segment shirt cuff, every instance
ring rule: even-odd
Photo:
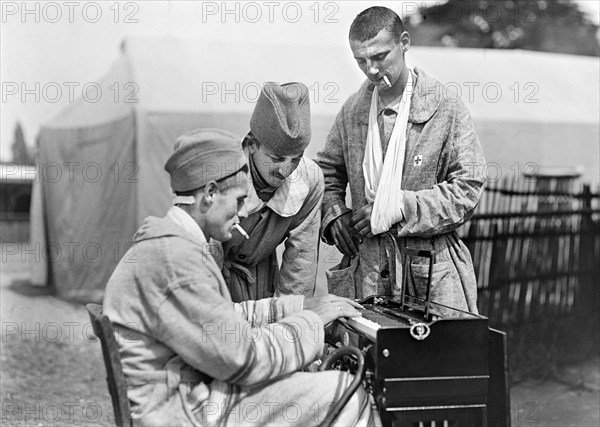
[[[398,237],[404,237],[401,236],[402,230],[408,223],[407,213],[409,217],[411,213],[410,205],[414,206],[416,202],[416,196],[414,191],[408,191],[404,190],[402,197],[402,213],[403,217],[397,224]]]
[[[394,221],[392,226],[395,230],[396,234],[399,235],[401,229],[406,223],[406,218],[404,206],[405,192],[401,190],[398,195],[399,199],[398,204],[399,204],[397,213],[399,217],[393,219]]]
[[[276,321],[278,321],[294,313],[302,311],[303,309],[304,295],[285,295],[275,298],[278,304],[281,309],[280,316]]]

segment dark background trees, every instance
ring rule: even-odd
[[[445,3],[423,8],[408,20],[407,28],[416,44],[427,46],[445,46],[532,50],[594,56],[600,56],[598,25],[589,20],[577,4],[569,0],[469,0],[463,1],[451,0]]]

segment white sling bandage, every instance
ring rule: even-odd
[[[400,189],[401,185],[406,145],[406,133],[413,88],[412,72],[410,72],[399,106],[399,110],[390,139],[385,159],[383,159],[379,128],[377,121],[378,91],[377,85],[374,89],[371,102],[365,154],[363,162],[363,172],[365,180],[365,195],[368,202],[374,202],[371,218],[371,231],[375,235],[388,231],[392,225],[404,219],[402,208],[403,204],[403,193]]]

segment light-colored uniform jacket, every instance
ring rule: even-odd
[[[364,240],[359,247],[359,256],[352,260],[343,259],[341,265],[328,272],[329,292],[341,295],[360,298],[375,294],[393,294],[395,275],[404,274],[401,268],[396,271],[394,238],[401,253],[405,247],[438,251],[433,271],[432,299],[446,305],[475,312],[477,288],[470,253],[454,231],[471,217],[483,190],[484,178],[483,173],[485,159],[468,110],[457,97],[416,67],[417,79],[409,113],[404,167],[401,188],[404,192],[404,221],[394,226],[389,232]],[[345,202],[347,184],[349,184],[354,212],[366,204],[363,165],[373,84],[368,81],[344,103],[328,136],[325,148],[317,156],[317,162],[322,168],[325,178],[322,227],[326,232],[332,221],[349,210]],[[409,289],[424,297],[428,272],[427,259],[414,258]]]
[[[323,174],[315,162],[303,157],[297,168],[274,193],[273,197],[265,203],[260,200],[256,194],[253,185],[249,185],[249,195],[245,203],[249,213],[248,217],[241,220],[240,224],[249,235],[251,239],[246,239],[236,232],[231,240],[223,244],[224,260],[223,274],[230,290],[233,300],[237,302],[247,300],[294,294],[313,296],[315,290],[321,218],[321,206],[324,189]],[[285,246],[280,269],[278,263],[276,249],[283,241]]]
[[[320,397],[315,398],[313,391],[323,392],[329,402],[338,397],[350,376],[315,373],[296,372],[319,356],[323,349],[323,325],[320,317],[311,311],[302,310],[304,296],[292,296],[233,304],[220,270],[199,227],[196,232],[177,223],[170,215],[179,208],[172,208],[166,218],[147,218],[134,237],[134,245],[116,268],[106,288],[103,310],[115,327],[124,372],[128,382],[128,395],[142,425],[181,426],[226,424],[231,425],[246,425],[251,419],[260,425],[285,424],[286,403],[297,402],[304,418],[298,420],[300,424],[311,425],[314,414],[309,411],[310,405],[321,406]],[[349,422],[356,423],[357,410],[349,408]],[[365,394],[361,391],[356,398],[366,403]],[[327,412],[322,409],[319,419]]]

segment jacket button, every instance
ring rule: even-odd
[[[381,277],[383,278],[388,278],[390,273],[388,269],[385,269],[381,271]]]
[[[246,257],[246,255],[245,254],[241,254],[237,256],[240,258],[238,259],[245,259]]]
[[[265,206],[261,209],[261,213],[263,213],[267,212],[267,208],[268,210],[267,206]]]

